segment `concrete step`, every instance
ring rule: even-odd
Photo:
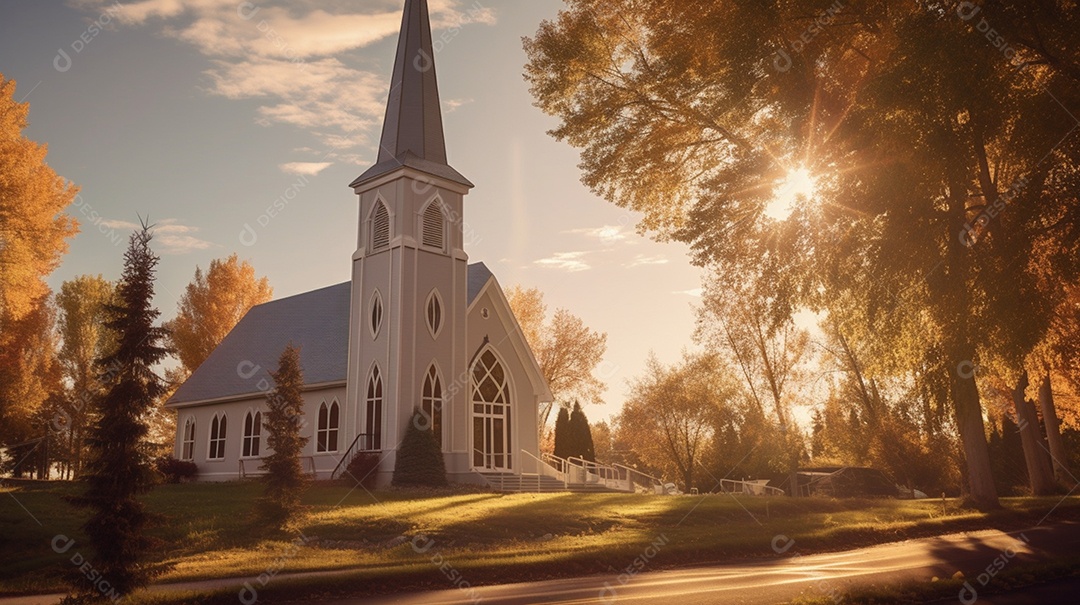
[[[548,476],[526,475],[516,475],[508,473],[489,474],[484,474],[495,491],[510,493],[556,493],[561,492],[584,493],[622,493],[618,490],[612,489],[602,484],[573,484],[565,485],[560,481]]]

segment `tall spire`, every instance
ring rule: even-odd
[[[406,166],[471,187],[471,183],[447,164],[446,151],[427,0],[406,0],[377,162],[350,186],[354,187]]]

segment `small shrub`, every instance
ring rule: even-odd
[[[155,459],[154,466],[155,470],[163,476],[165,483],[176,484],[194,479],[197,475],[198,471],[197,465],[193,462],[179,460],[170,456]]]
[[[342,478],[351,484],[358,483],[366,489],[371,490],[376,489],[377,473],[380,461],[380,456],[374,453],[362,452],[353,456],[346,469],[346,473]]]
[[[448,485],[442,452],[432,432],[431,424],[418,408],[414,413],[398,450],[392,484],[401,487],[442,487]]]

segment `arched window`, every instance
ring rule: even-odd
[[[436,366],[432,364],[425,377],[422,389],[422,411],[429,420],[436,442],[442,448],[442,422],[443,392],[440,378]]]
[[[441,298],[437,290],[433,290],[429,295],[426,305],[426,323],[433,338],[437,338],[441,330],[443,323],[443,308]]]
[[[384,313],[380,292],[375,291],[372,296],[370,307],[370,327],[373,338],[377,338],[381,329]]]
[[[339,404],[335,401],[328,407],[326,403],[322,403],[319,410],[316,445],[317,453],[336,452],[338,448],[339,416]]]
[[[194,452],[196,428],[196,424],[194,418],[188,418],[185,423],[184,432],[183,434],[181,459],[187,461],[192,461]]]
[[[375,251],[388,247],[390,242],[390,214],[384,202],[378,199],[372,219],[372,250]]]
[[[261,412],[255,412],[253,415],[250,411],[245,415],[243,440],[242,447],[242,457],[258,457],[260,453],[262,422]]]
[[[208,459],[213,460],[220,460],[225,458],[225,451],[227,427],[227,417],[223,414],[219,415],[215,415],[212,421],[210,430],[209,451]]]
[[[381,436],[382,430],[383,398],[383,381],[378,366],[373,366],[368,383],[366,401],[366,430],[368,445],[368,449],[372,451],[382,451],[382,440]]]
[[[503,366],[493,351],[489,348],[478,357],[472,369],[471,400],[473,407],[473,429],[474,467],[486,470],[502,471],[511,469],[513,454],[511,439],[512,434],[509,379]]]
[[[442,212],[438,200],[433,200],[426,208],[423,214],[422,235],[422,244],[427,247],[443,250],[445,243],[445,218]]]

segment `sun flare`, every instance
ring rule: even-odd
[[[816,189],[816,180],[809,170],[804,167],[797,167],[788,171],[783,180],[775,190],[773,200],[766,206],[765,215],[780,221],[786,220],[792,213],[799,202],[813,200]]]

